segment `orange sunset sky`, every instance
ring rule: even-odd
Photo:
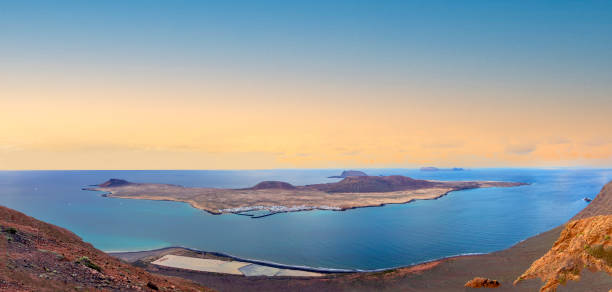
[[[36,9],[21,2],[0,4],[0,169],[228,169],[406,167],[435,166],[452,167],[612,167],[612,39],[609,13],[565,3],[544,7],[540,14],[530,14],[508,4],[488,4],[486,13],[460,7],[451,16],[425,4],[417,7],[399,7],[338,5],[341,13],[330,13],[314,4],[300,6],[277,3],[277,9],[262,9],[254,3],[239,11],[229,11],[221,4],[164,7],[163,1],[154,5],[114,2],[50,6]],[[503,14],[509,17],[502,23],[495,17]]]

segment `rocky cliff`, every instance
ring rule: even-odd
[[[539,290],[543,292],[555,291],[559,285],[564,285],[569,281],[577,281],[581,279],[581,273],[587,269],[592,272],[604,271],[612,277],[612,182],[606,185],[592,202],[582,211],[566,224],[564,229],[558,239],[547,253],[537,260],[516,280],[515,284],[527,279],[539,278],[546,283]]]

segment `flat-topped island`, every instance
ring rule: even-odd
[[[177,185],[150,183],[135,183],[119,179],[111,179],[87,190],[103,191],[107,197],[135,199],[177,201],[189,203],[196,208],[204,210],[212,214],[232,213],[260,217],[283,212],[290,212],[312,210],[334,210],[338,211],[355,208],[407,203],[416,200],[436,199],[453,191],[469,189],[493,187],[511,187],[523,185],[525,183],[515,182],[481,181],[444,181],[420,180],[398,175],[390,176],[349,176],[337,182],[296,186],[281,181],[264,181],[250,188],[236,189],[196,187],[185,187]]]

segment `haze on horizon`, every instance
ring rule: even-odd
[[[130,1],[2,1],[0,5],[0,169],[227,169],[457,166],[472,167],[525,166],[557,167],[564,166],[612,167],[612,1],[381,1]]]

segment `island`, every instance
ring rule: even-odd
[[[510,187],[524,185],[524,183],[516,182],[476,181],[444,181],[420,180],[398,175],[389,176],[349,176],[338,182],[296,186],[286,182],[274,181],[267,181],[261,182],[250,188],[234,189],[195,187],[185,187],[177,185],[152,183],[135,183],[120,179],[111,179],[101,184],[85,189],[105,192],[103,196],[119,198],[174,201],[185,202],[196,208],[215,214],[231,213],[249,216],[256,218],[267,216],[278,213],[312,210],[331,210],[340,211],[354,208],[380,206],[387,204],[400,204],[418,200],[436,199],[454,191],[469,189],[492,187]]]
[[[341,175],[337,176],[330,176],[327,178],[344,178],[354,176],[368,176],[367,174],[361,171],[351,170],[346,170],[342,172]]]
[[[429,166],[431,167],[421,167],[420,170],[423,171],[463,171],[466,169],[457,167],[449,168],[443,168],[433,167]]]

